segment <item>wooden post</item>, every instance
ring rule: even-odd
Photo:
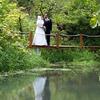
[[[32,48],[32,44],[33,36],[31,31],[29,34],[29,48]]]
[[[84,46],[83,35],[84,34],[80,33],[80,48],[82,49]]]
[[[56,33],[56,47],[59,48],[60,41],[60,37],[59,33]]]

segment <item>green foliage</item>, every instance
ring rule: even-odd
[[[34,51],[25,50],[25,48],[18,47],[14,47],[11,45],[12,46],[8,46],[5,50],[3,48],[0,52],[0,57],[1,55],[0,60],[0,71],[10,71],[17,70],[28,69],[38,67],[43,67],[47,66],[47,62],[41,58],[42,57],[36,55],[34,52]]]
[[[72,56],[70,56],[70,52],[63,50],[55,50],[57,49],[53,50],[52,49],[50,50],[46,51],[48,50],[43,50],[42,53],[43,58],[48,60],[49,61],[54,63],[62,61],[68,61],[66,62],[71,61],[72,61],[73,57],[72,59]],[[69,49],[69,51],[70,51],[70,50]]]
[[[99,24],[100,14],[99,10],[100,4],[95,1],[97,0],[25,0],[0,0],[0,71],[6,71],[19,69],[23,69],[32,68],[36,66],[40,67],[39,65],[43,66],[43,67],[47,65],[47,62],[40,57],[35,55],[33,51],[26,50],[27,42],[26,36],[21,35],[16,32],[12,32],[13,30],[16,31],[30,31],[35,29],[35,25],[34,22],[36,22],[36,18],[37,14],[47,12],[52,19],[53,21],[53,32],[57,32],[57,24],[63,25],[63,28],[62,33],[67,34],[79,34],[80,32],[86,34],[91,34],[89,35],[95,34],[99,34],[100,27]],[[44,58],[49,61],[54,63],[60,61],[65,63],[69,63],[73,65],[76,64],[85,65],[85,67],[76,67],[74,68],[79,68],[87,72],[94,70],[94,63],[95,65],[98,61],[96,63],[95,58],[95,54],[88,51],[74,50],[49,50],[49,52],[43,50],[42,54],[43,58]],[[94,41],[88,40],[85,44],[89,45],[94,44],[92,45],[99,44],[99,40],[92,40]],[[99,59],[99,53],[96,54],[96,59]],[[95,69],[99,69],[97,66]],[[91,27],[92,25],[94,29]],[[93,65],[93,66],[92,68],[91,65]],[[69,43],[72,44],[72,43],[73,42]]]
[[[29,19],[29,17],[26,13],[22,12],[20,8],[18,8],[16,3],[10,2],[8,1],[10,0],[0,0],[0,8],[1,6],[0,13],[1,13],[0,16],[0,71],[5,71],[20,70],[29,68],[40,67],[40,65],[44,67],[45,66],[47,65],[46,61],[45,61],[40,57],[35,54],[33,50],[31,51],[30,51],[26,49],[27,43],[26,37],[24,34],[23,36],[17,32],[15,31],[20,31],[20,28],[25,31],[30,31],[28,30],[32,29],[34,22],[33,25],[31,20],[29,24],[30,17]],[[13,32],[14,31],[16,32]]]
[[[64,24],[65,27],[63,29],[65,34],[77,34],[81,33],[88,34],[99,34],[98,29],[99,31],[100,27],[93,30],[90,26],[95,23],[92,18],[93,14],[99,11],[100,5],[96,0],[91,0],[93,1],[89,0],[30,0],[25,2],[22,0],[17,0],[19,5],[23,6],[23,7],[28,8],[28,6],[31,10],[29,11],[31,11],[31,15],[36,16],[36,15],[42,13],[43,15],[46,11],[50,17],[51,16],[55,26],[55,24]],[[53,28],[54,33],[55,32],[55,28]],[[31,6],[32,4],[33,6],[33,7]],[[26,7],[25,6],[26,4]]]
[[[97,13],[96,11],[96,14],[94,14],[90,21],[90,24],[92,28],[99,27],[100,25],[100,9]]]
[[[43,50],[42,53],[43,57],[46,59],[47,59],[52,62],[66,61],[67,62],[80,61],[84,60],[82,61],[86,60],[86,61],[90,60],[94,60],[95,57],[93,53],[86,50],[75,49],[75,50],[70,49],[66,50],[64,49],[58,50],[60,49],[56,49],[54,50],[49,50],[49,53],[47,50]]]
[[[22,7],[18,8],[16,3],[10,2],[8,1],[10,0],[1,0],[0,7],[1,7],[0,12],[0,28],[2,29],[16,31],[20,31],[20,28],[22,28],[22,31],[31,31],[33,28],[34,21],[33,20],[33,24],[28,14],[23,12],[22,9],[25,9]]]
[[[100,56],[99,52],[97,53],[92,52],[87,50],[79,50],[81,49],[74,50],[68,49],[70,50],[66,50],[64,49],[60,50],[56,49],[58,50],[49,50],[49,52],[47,51],[43,51],[42,54],[43,57],[45,57],[43,58],[48,60],[52,63],[59,63],[57,64],[61,63],[64,68],[69,68],[76,71],[77,73],[78,71],[85,74],[90,73],[95,71],[98,72],[100,70],[99,65],[100,67],[99,58],[100,60]]]

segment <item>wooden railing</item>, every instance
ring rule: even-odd
[[[33,36],[31,31],[29,34],[29,40],[28,38],[29,44],[29,48],[32,48],[32,44]]]
[[[43,47],[48,48],[82,48],[80,49],[85,48],[94,48],[92,49],[96,48],[94,49],[100,49],[100,45],[96,46],[98,45],[86,46],[85,43],[84,38],[100,38],[100,35],[86,35],[81,33],[76,35],[68,35],[56,33],[57,34],[46,34],[51,36],[49,37],[53,37],[55,41],[55,45],[50,45],[49,47],[47,46],[43,46],[39,45],[41,46],[37,45],[32,45],[33,38],[33,34],[32,33],[34,32],[24,32],[14,31],[10,31],[13,33],[27,34],[28,34],[28,48],[39,47],[45,48]],[[77,37],[79,38],[79,46],[75,46],[65,45],[61,45],[61,42],[64,42],[60,40],[62,40],[62,38],[71,38],[69,37],[74,37],[72,38]]]
[[[85,46],[84,43],[84,39],[85,37],[92,38],[100,38],[100,35],[86,35],[81,33],[76,35],[68,35],[56,33],[57,34],[46,34],[51,36],[49,37],[53,37],[55,41],[56,44],[54,45],[48,46],[51,48],[82,48],[80,49],[85,48],[96,48],[100,49],[100,45],[98,46]],[[70,37],[79,37],[80,44],[79,42],[80,45],[78,46],[71,46],[65,45],[61,45],[61,43],[60,43],[62,38],[69,38]],[[33,45],[32,44],[33,36],[31,31],[29,34],[29,48],[36,47],[49,47],[47,46]]]

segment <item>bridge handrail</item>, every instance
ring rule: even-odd
[[[93,38],[100,38],[100,35],[87,35],[83,34],[84,37]]]
[[[82,33],[83,37],[94,38],[100,38],[100,35],[87,35],[83,34]],[[79,34],[75,35],[71,35],[59,34],[59,36],[64,37],[79,37],[81,35]],[[56,36],[56,34],[44,34],[47,36]]]
[[[76,37],[80,36],[80,34],[74,35],[70,35],[60,34],[60,36],[65,37]]]
[[[57,33],[53,34],[52,33],[50,34],[46,34],[44,35],[49,36],[54,37],[54,38],[56,41],[56,47],[59,48],[60,44],[61,37],[62,38],[66,37],[64,38],[69,37],[79,37],[80,41],[80,48],[88,47],[84,45],[84,39],[85,37],[90,38],[100,38],[100,35],[88,35],[80,33],[81,34],[71,35],[61,34]],[[20,33],[24,34],[27,33],[25,34],[29,35],[29,40],[28,38],[29,42],[29,47],[32,47],[33,33],[33,31],[29,32],[24,32],[16,31],[11,31],[9,32]],[[92,47],[93,47],[93,46],[92,45]],[[95,45],[95,47],[96,47],[96,46]]]
[[[76,35],[68,35],[56,33],[57,34],[44,34],[47,36],[51,36],[55,38],[56,42],[56,46],[58,49],[60,45],[60,41],[62,37],[79,37],[80,41],[80,48],[84,48],[85,47],[84,44],[84,37],[93,38],[100,38],[100,35],[86,35],[81,33]],[[32,47],[33,34],[32,30],[29,34],[29,47]],[[23,33],[25,33],[24,31]],[[27,31],[27,33],[28,33],[28,32]]]

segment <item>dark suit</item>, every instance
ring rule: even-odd
[[[52,29],[52,23],[51,19],[46,20],[45,18],[44,21],[44,26],[46,27],[45,34],[50,34],[50,33]],[[50,45],[50,36],[48,35],[46,36],[47,44]]]

